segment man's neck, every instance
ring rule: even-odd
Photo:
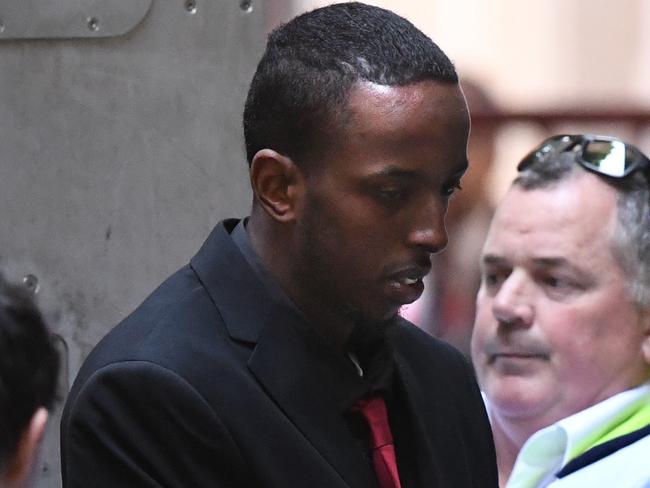
[[[354,321],[335,310],[321,305],[320,301],[308,301],[302,300],[303,296],[292,298],[310,326],[329,346],[340,352],[347,352],[347,348],[350,336],[355,326]]]
[[[529,429],[525,429],[519,426],[512,425],[492,413],[490,414],[494,441],[497,458],[497,463],[499,479],[499,486],[504,488],[511,474],[518,455],[523,445],[533,432],[529,432]]]
[[[291,300],[313,330],[331,347],[341,352],[346,352],[349,338],[355,326],[355,321],[340,310],[327,307],[321,300],[318,292],[295,294],[291,292],[295,289],[296,280],[291,276],[292,262],[294,255],[291,249],[286,248],[287,239],[282,239],[277,228],[253,211],[249,220],[247,230],[251,245],[263,266],[278,284],[283,291]]]

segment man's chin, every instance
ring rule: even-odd
[[[396,321],[399,313],[400,307],[396,306],[384,307],[382,308],[378,307],[367,310],[348,304],[342,311],[346,317],[356,324],[364,324],[371,325],[375,327],[382,327],[386,324],[391,323]]]
[[[397,323],[398,318],[397,314],[394,314],[388,319],[367,318],[363,320],[357,320],[350,339],[350,343],[355,351],[363,356],[368,356],[376,353],[376,352],[385,348],[387,331]]]
[[[372,317],[368,316],[362,317],[358,317],[355,322],[356,328],[367,333],[375,335],[376,334],[384,334],[387,329],[397,324],[399,317],[396,310],[395,312],[381,316],[376,316]]]

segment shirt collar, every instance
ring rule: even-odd
[[[635,388],[622,392],[584,410],[558,421],[557,425],[566,433],[567,441],[563,460],[563,464],[582,452],[591,444],[635,412],[641,406],[650,401],[650,381]]]
[[[557,471],[571,459],[580,454],[592,443],[628,417],[641,406],[650,401],[650,381],[640,386],[613,396],[599,403],[559,421],[552,425],[538,431],[527,440],[518,455],[507,485],[508,487],[525,486],[544,486],[546,481],[554,479]]]

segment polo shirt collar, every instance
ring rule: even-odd
[[[597,444],[603,439],[607,439],[607,434],[615,429],[650,401],[650,381],[635,388],[615,395],[595,405],[563,419],[550,426],[538,431],[527,440],[518,455],[511,475],[507,484],[508,488],[544,486],[555,478],[555,474],[569,461]]]

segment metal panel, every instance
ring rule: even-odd
[[[151,0],[20,0],[0,0],[0,40],[11,39],[38,39],[112,37],[123,35],[135,28],[145,17],[151,6]]]
[[[245,92],[263,46],[265,30],[261,4],[245,1],[155,0],[143,21],[127,35],[118,38],[44,41],[0,41],[0,269],[16,282],[28,277],[53,328],[66,344],[66,368],[61,385],[66,390],[88,351],[111,327],[125,316],[166,276],[188,261],[219,218],[246,213],[251,197],[244,154],[241,120]],[[58,424],[50,423],[40,471],[40,487],[59,487]]]

